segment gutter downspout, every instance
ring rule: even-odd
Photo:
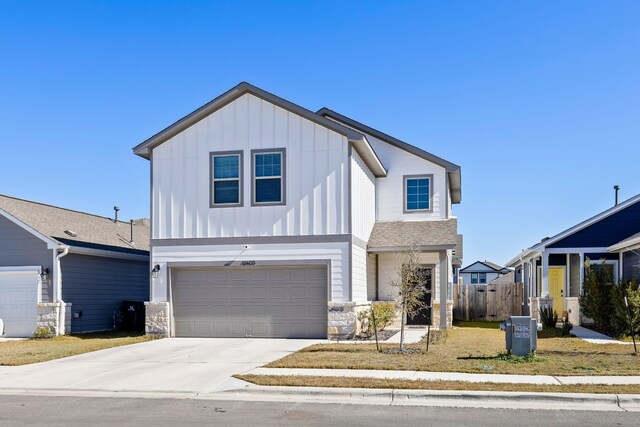
[[[58,301],[60,305],[60,308],[58,312],[58,331],[57,335],[64,335],[66,331],[65,330],[65,318],[66,316],[65,303],[62,298],[62,279],[61,258],[67,255],[69,251],[69,246],[63,245],[57,249],[63,251],[56,256],[57,278],[56,285]]]

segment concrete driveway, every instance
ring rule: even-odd
[[[321,341],[317,340],[255,339],[227,339],[171,338],[98,351],[37,364],[15,367],[0,366],[0,389],[34,389],[160,392],[187,392],[200,393],[221,391],[242,387],[247,383],[231,378],[231,375],[244,372]]]

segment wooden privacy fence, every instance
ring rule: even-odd
[[[512,315],[522,315],[523,311],[523,294],[524,288],[522,283],[496,283],[498,284],[478,285],[474,285],[454,284],[454,300],[453,313],[454,320],[479,320],[496,321],[503,320]]]

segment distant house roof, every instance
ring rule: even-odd
[[[473,268],[476,264],[481,264],[499,273],[507,273],[511,271],[507,268],[491,262],[484,260],[486,261],[477,261],[464,268],[460,270],[460,273],[480,272],[484,272],[487,270]]]
[[[319,124],[344,136],[353,143],[353,146],[376,177],[383,177],[387,175],[384,166],[367,140],[364,134],[320,115],[257,87],[246,82],[242,82],[237,85],[146,140],[133,148],[134,153],[149,160],[152,149],[160,145],[231,102],[248,93],[313,122]]]
[[[0,214],[4,213],[57,244],[86,248],[98,249],[135,254],[147,255],[149,250],[150,229],[149,220],[139,220],[134,222],[133,233],[133,243],[129,242],[131,230],[130,223],[121,221],[115,222],[109,218],[12,197],[0,194]]]
[[[457,165],[415,146],[398,139],[373,128],[341,114],[327,108],[322,108],[316,114],[326,117],[329,117],[350,127],[381,140],[396,147],[406,151],[414,155],[429,161],[442,167],[447,171],[451,189],[451,203],[461,203],[461,168]]]
[[[551,237],[544,238],[538,243],[524,250],[519,254],[508,262],[507,266],[512,267],[518,264],[521,258],[541,251],[545,248],[582,230],[608,218],[615,214],[640,202],[640,194],[637,195],[618,204],[566,230]],[[612,246],[618,246],[616,244]]]
[[[508,270],[508,273],[500,275],[489,282],[489,284],[505,284],[514,283],[515,281],[515,272],[511,270]]]
[[[414,247],[420,250],[429,249],[453,249],[457,243],[457,219],[450,219],[442,221],[404,221],[376,222],[369,239],[367,247],[370,252],[380,252],[404,250]]]
[[[616,252],[633,249],[639,247],[640,247],[640,232],[639,232],[609,247],[608,250],[611,252]]]

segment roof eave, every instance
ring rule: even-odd
[[[362,133],[322,116],[250,84],[246,82],[241,83],[192,112],[133,148],[133,153],[149,160],[151,150],[161,144],[165,142],[234,100],[247,93],[272,103],[284,109],[330,129],[344,136],[350,140],[358,140],[364,137]]]
[[[362,138],[355,140],[350,140],[353,147],[376,178],[387,177],[387,171],[370,144],[366,137],[362,136]]]
[[[382,246],[380,247],[367,247],[367,252],[372,253],[395,252],[400,252],[407,251],[413,248],[413,246]],[[444,244],[442,245],[419,245],[415,247],[419,251],[425,252],[426,251],[441,251],[455,248],[455,244]]]
[[[635,249],[640,248],[640,236],[633,239],[627,239],[613,245],[608,248],[608,252],[622,252],[626,250],[631,250]]]

